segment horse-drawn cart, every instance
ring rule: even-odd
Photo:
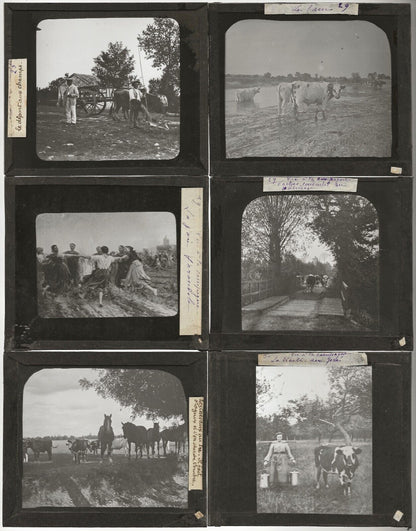
[[[96,116],[102,113],[106,108],[108,102],[112,103],[114,88],[104,88],[99,86],[99,80],[95,76],[88,74],[81,74],[75,73],[70,76],[73,80],[74,85],[78,88],[79,93],[79,97],[77,100],[77,108],[88,116]],[[65,80],[59,88],[58,101],[62,96],[67,84]]]

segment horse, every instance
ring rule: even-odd
[[[166,456],[166,450],[168,442],[175,442],[175,454],[180,454],[181,444],[183,445],[183,449],[185,452],[185,445],[186,437],[185,424],[180,425],[172,427],[162,431],[160,434],[161,439],[164,453]]]
[[[147,446],[147,429],[143,426],[137,426],[131,422],[122,423],[123,437],[127,439],[128,445],[128,458],[131,459],[131,443],[135,443],[135,448],[136,460],[138,457],[138,448],[140,448],[140,457],[143,458],[143,446]]]
[[[100,444],[101,456],[101,462],[107,449],[109,462],[112,463],[111,452],[112,454],[112,443],[115,437],[111,424],[111,420],[112,414],[108,415],[104,414],[104,421],[103,425],[99,428],[98,439]]]
[[[160,438],[159,423],[154,422],[153,427],[154,428],[149,428],[147,431],[147,441],[146,445],[147,449],[147,457],[149,458],[150,457],[149,446],[152,450],[152,456],[154,456],[155,452],[155,443],[157,443],[157,447],[158,455],[159,457],[159,444]]]

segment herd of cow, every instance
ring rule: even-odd
[[[158,423],[154,423],[153,428],[146,429],[144,426],[137,426],[130,422],[122,423],[123,433],[123,437],[115,438],[111,443],[108,454],[111,461],[112,450],[123,450],[125,455],[131,458],[131,444],[135,445],[136,460],[140,449],[140,457],[143,457],[143,449],[146,449],[148,459],[151,453],[154,457],[156,446],[158,456],[160,456],[160,443],[162,444],[163,454],[166,456],[169,441],[174,443],[174,453],[180,456],[181,450],[185,453],[186,443],[186,428],[185,424],[173,427],[160,431]],[[97,455],[100,449],[102,458],[106,448],[101,444],[100,439],[92,440],[85,438],[71,438],[66,441],[66,445],[73,458],[74,463],[85,462],[88,454]],[[47,453],[49,461],[52,461],[52,449],[58,447],[53,445],[53,440],[50,438],[28,438],[23,440],[23,458],[24,462],[29,462],[28,449],[32,451],[34,457],[34,461],[40,461],[40,453]]]
[[[314,288],[319,285],[323,288],[327,288],[330,282],[329,276],[325,274],[323,275],[315,275],[310,274],[306,275],[297,275],[296,277],[301,286],[304,287],[306,293],[312,293]]]
[[[334,98],[339,99],[345,86],[338,83],[319,81],[311,82],[299,81],[293,82],[283,82],[276,86],[278,115],[279,120],[289,106],[292,106],[294,117],[297,122],[299,119],[299,111],[305,106],[316,105],[315,114],[315,121],[317,121],[319,112],[321,112],[323,120],[326,120],[326,111],[329,101]],[[236,91],[236,100],[237,104],[241,104],[253,102],[256,95],[260,92],[260,88],[240,89]]]

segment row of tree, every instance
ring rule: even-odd
[[[257,440],[273,440],[277,431],[281,431],[287,439],[315,439],[319,442],[325,442],[344,437],[344,429],[351,438],[371,439],[372,430],[372,396],[371,371],[367,368],[353,367],[327,368],[330,387],[330,391],[326,400],[316,396],[304,395],[297,399],[290,400],[286,406],[281,408],[271,415],[265,416],[259,415],[257,419]],[[269,382],[265,379],[257,379],[257,406],[259,411],[267,402],[276,397],[276,392],[272,390]]]

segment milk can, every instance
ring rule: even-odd
[[[297,486],[299,483],[299,471],[297,470],[291,470],[293,471],[289,472],[289,482],[291,486]]]
[[[260,482],[259,487],[263,489],[269,488],[269,478],[270,474],[266,473],[262,473],[260,476]]]

